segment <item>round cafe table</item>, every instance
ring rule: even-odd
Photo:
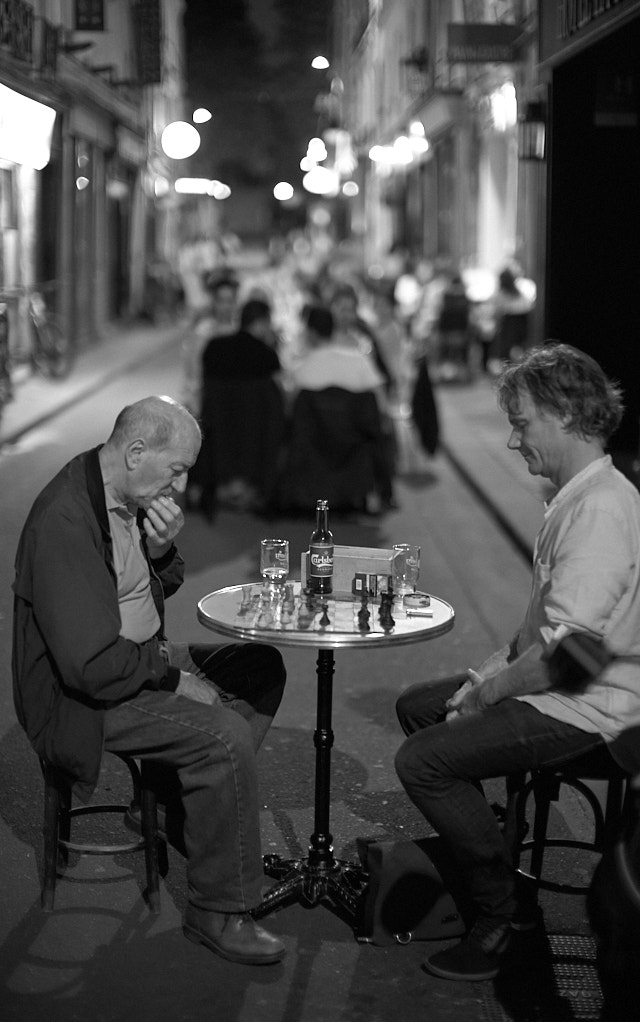
[[[317,707],[314,740],[316,751],[314,813],[314,826],[307,857],[291,860],[275,855],[264,856],[265,873],[277,880],[253,915],[262,915],[286,902],[301,900],[310,905],[326,902],[341,910],[355,923],[358,899],[366,883],[366,874],[360,865],[335,858],[330,830],[331,749],[334,741],[332,726],[332,699],[335,649],[373,649],[434,639],[448,632],[454,625],[454,610],[446,601],[431,595],[428,606],[418,613],[404,607],[399,599],[350,597],[320,598],[303,591],[299,582],[269,588],[258,582],[227,587],[207,595],[198,602],[198,619],[206,627],[237,640],[268,642],[279,646],[310,647],[317,651]]]

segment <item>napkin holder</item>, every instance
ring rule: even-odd
[[[341,545],[334,545],[333,598],[358,598],[365,594],[369,597],[374,597],[383,592],[389,591],[391,586],[393,549],[375,548]],[[309,575],[309,550],[301,554],[301,579],[302,589],[306,586]]]

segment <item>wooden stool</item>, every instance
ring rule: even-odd
[[[129,841],[112,844],[82,844],[71,840],[71,819],[78,816],[107,813],[117,813],[124,816],[130,804],[109,803],[72,807],[71,785],[63,773],[57,768],[41,759],[45,787],[44,794],[44,871],[41,904],[44,911],[53,911],[57,874],[65,869],[68,850],[91,855],[110,855],[145,850],[147,884],[146,897],[151,911],[156,914],[160,912],[159,873],[159,843],[162,844],[164,873],[166,873],[166,846],[158,834],[156,795],[147,782],[145,761],[139,766],[132,757],[113,752],[128,768],[133,783],[133,800],[141,806],[142,836]]]
[[[524,773],[507,777],[507,805],[504,832],[507,843],[512,852],[514,864],[518,869],[522,853],[531,850],[530,868],[528,872],[518,871],[535,881],[536,887],[567,894],[585,894],[589,886],[550,881],[542,876],[545,849],[551,847],[576,848],[599,854],[614,841],[623,816],[627,775],[617,764],[604,745],[559,766],[532,771],[528,782]],[[547,833],[551,803],[559,800],[562,785],[566,785],[583,795],[593,812],[593,836],[592,841],[549,837]],[[532,837],[526,838],[526,818],[527,800],[533,792],[535,805]],[[608,784],[604,812],[597,796],[587,781],[602,781]]]

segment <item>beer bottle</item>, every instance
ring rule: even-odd
[[[316,506],[316,527],[310,538],[309,548],[310,558],[308,588],[315,594],[326,597],[332,593],[333,563],[334,557],[334,544],[333,535],[328,527],[328,500],[318,499]]]

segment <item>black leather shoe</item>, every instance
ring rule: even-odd
[[[229,914],[204,910],[188,905],[183,926],[183,933],[192,942],[202,944],[220,956],[230,961],[243,964],[256,965],[278,963],[286,953],[285,945],[276,937],[257,925],[249,914]]]

